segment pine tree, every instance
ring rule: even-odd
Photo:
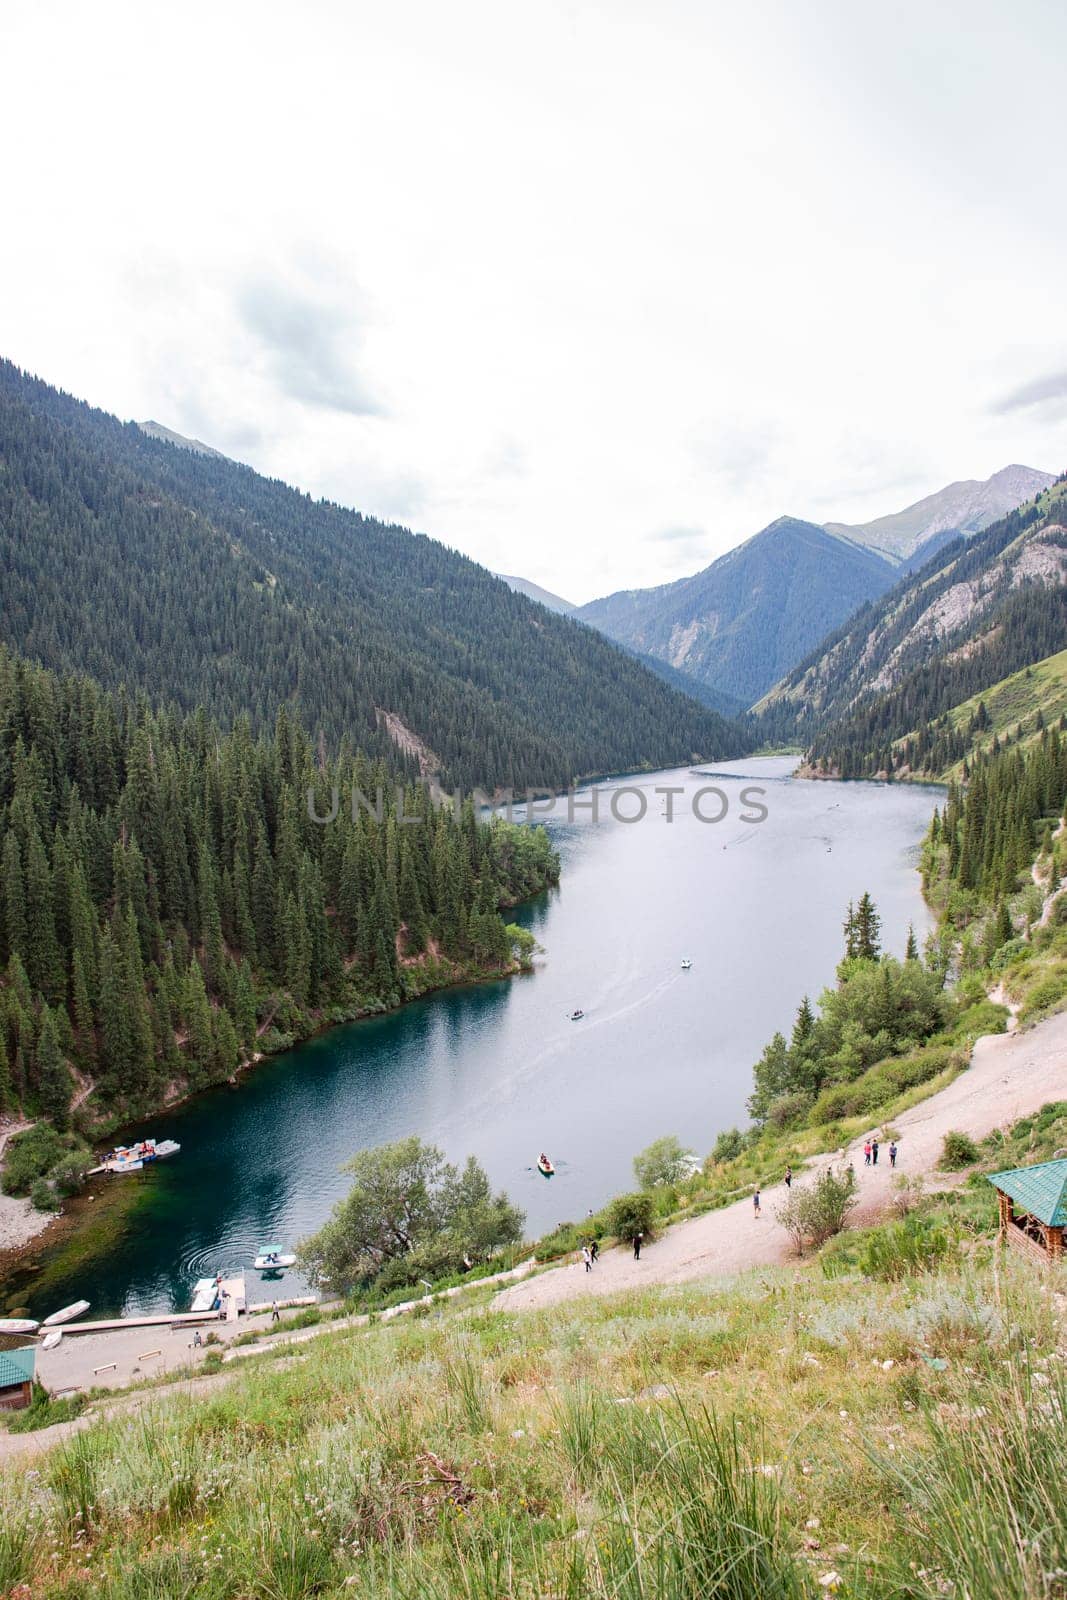
[[[57,1129],[64,1131],[70,1126],[70,1105],[72,1097],[72,1082],[70,1072],[63,1058],[56,1018],[51,1009],[45,1006],[42,1013],[40,1029],[35,1055],[34,1071],[37,1103],[41,1113],[50,1120]]]

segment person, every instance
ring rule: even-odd
[[[193,1344],[193,1348],[201,1348],[203,1344],[201,1334],[199,1329],[194,1330]]]
[[[754,1217],[759,1218],[761,1214],[760,1188],[758,1183],[753,1191],[753,1199]]]
[[[869,1139],[865,1142],[864,1149],[864,1162],[865,1166],[871,1166],[872,1149],[871,1142]]]
[[[898,1149],[895,1140],[890,1143],[889,1154],[891,1169],[896,1167]]]
[[[784,1179],[787,1189],[791,1189],[792,1177],[793,1177],[791,1165],[787,1165]]]
[[[584,1244],[581,1250],[581,1255],[584,1265],[586,1273],[592,1272],[592,1259],[589,1247]]]
[[[640,1231],[634,1235],[633,1242],[633,1254],[634,1260],[640,1260],[641,1246],[643,1235]]]
[[[597,1262],[600,1253],[599,1242],[595,1237],[591,1245],[591,1256],[593,1263]]]
[[[278,1305],[276,1300],[272,1302],[271,1315],[271,1320],[272,1324],[280,1321],[280,1314]]]
[[[878,1161],[879,1147],[879,1142],[876,1137],[872,1142],[871,1147],[872,1161],[872,1165],[877,1165]]]

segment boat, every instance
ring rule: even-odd
[[[279,1271],[294,1266],[296,1262],[296,1257],[294,1253],[283,1251],[281,1246],[277,1244],[262,1244],[259,1248],[253,1263],[256,1270],[267,1272]]]
[[[45,1318],[42,1323],[42,1327],[54,1327],[74,1320],[82,1316],[90,1307],[90,1302],[84,1299],[75,1302]]]
[[[59,1345],[63,1337],[63,1330],[60,1328],[54,1328],[43,1338],[40,1349],[47,1351],[54,1349]]]
[[[93,1169],[94,1173],[109,1171],[117,1173],[140,1172],[146,1164],[166,1158],[179,1152],[181,1147],[176,1141],[169,1139],[160,1140],[147,1139],[129,1146],[116,1148],[109,1152],[98,1167]]]
[[[682,958],[681,965],[682,970],[690,970],[692,966],[692,961],[688,958]]]
[[[556,1171],[552,1162],[543,1152],[538,1158],[536,1165],[538,1169],[544,1176],[549,1177]]]
[[[572,1022],[582,1020],[584,1016],[584,1011],[580,1008],[575,1008],[570,1015],[570,1019]]]
[[[31,1319],[8,1318],[0,1320],[0,1335],[14,1335],[33,1334],[37,1332],[40,1325],[38,1321]]]
[[[219,1282],[215,1277],[201,1279],[196,1282],[190,1308],[191,1312],[206,1313],[218,1309],[220,1302],[220,1295]]]

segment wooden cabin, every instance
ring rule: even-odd
[[[1031,1258],[1044,1264],[1062,1262],[1065,1258],[1065,1234],[1067,1230],[1067,1158],[995,1173],[988,1178],[997,1193],[999,1208],[999,1237]]]
[[[35,1372],[36,1348],[31,1346],[6,1350],[0,1348],[0,1411],[26,1409],[31,1404],[32,1386]]]

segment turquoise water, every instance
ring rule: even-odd
[[[222,1088],[152,1119],[137,1132],[180,1140],[182,1153],[141,1176],[107,1180],[139,1185],[120,1249],[49,1292],[50,1309],[76,1297],[90,1298],[95,1314],[187,1308],[194,1279],[225,1268],[248,1267],[253,1298],[260,1298],[249,1263],[261,1240],[289,1245],[321,1223],[348,1185],[340,1166],[357,1150],[414,1132],[439,1144],[457,1161],[473,1152],[526,1211],[531,1234],[583,1215],[632,1183],[631,1156],[660,1134],[677,1133],[703,1155],[721,1129],[743,1120],[753,1061],[776,1028],[788,1029],[802,994],[816,995],[834,975],[846,903],[869,888],[882,912],[887,945],[901,950],[909,921],[922,933],[928,924],[915,867],[917,848],[940,791],[870,784],[822,784],[788,780],[791,760],[773,758],[722,765],[730,810],[718,825],[702,824],[691,812],[692,793],[715,780],[684,771],[620,780],[603,791],[640,784],[649,806],[641,824],[566,818],[565,801],[549,824],[562,858],[562,885],[517,913],[546,949],[533,975],[433,995],[392,1015],[346,1026],[257,1067],[236,1090]],[[766,789],[767,820],[755,826],[740,821],[741,775]],[[682,785],[670,825],[655,785]],[[557,1163],[557,1177],[545,1181],[532,1165],[543,1148]],[[297,1272],[283,1279],[286,1294],[302,1287]],[[703,812],[713,816],[722,803],[706,797]],[[567,1020],[579,1005],[585,1020]]]

